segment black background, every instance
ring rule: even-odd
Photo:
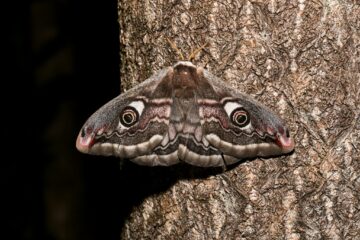
[[[3,200],[1,213],[3,221],[0,239],[118,239],[124,219],[128,216],[131,207],[125,195],[131,195],[132,189],[119,173],[119,160],[112,158],[101,158],[80,154],[75,148],[76,137],[83,123],[94,111],[106,102],[120,93],[119,54],[119,31],[116,1],[54,0],[34,1],[12,1],[2,4],[2,31],[3,51],[2,97],[3,145],[1,182]]]

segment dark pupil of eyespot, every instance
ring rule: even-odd
[[[243,128],[243,127],[247,126],[250,122],[250,117],[247,111],[244,109],[240,107],[238,108],[233,110],[233,111],[230,116],[231,119],[233,123],[239,127]]]
[[[242,124],[246,122],[247,118],[245,114],[246,113],[243,113],[239,114],[236,118],[236,120],[238,124]]]
[[[130,113],[125,113],[123,117],[124,122],[128,124],[132,123],[134,120],[134,118],[132,114]]]

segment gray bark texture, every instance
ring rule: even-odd
[[[360,239],[360,36],[360,6],[358,1],[239,1],[216,0],[204,1],[177,0],[173,1],[131,1],[119,0],[119,12],[121,52],[121,80],[123,92],[148,78],[154,72],[179,60],[179,56],[169,45],[166,38],[175,42],[179,49],[188,54],[205,43],[210,43],[195,59],[192,63],[204,67],[233,87],[252,96],[278,113],[287,123],[296,144],[295,150],[292,154],[275,158],[246,160],[226,171],[210,169],[201,169],[183,165],[166,168],[145,168],[153,174],[147,180],[140,177],[137,192],[146,191],[132,209],[124,224],[120,239]]]

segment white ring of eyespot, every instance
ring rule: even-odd
[[[230,119],[231,113],[232,113],[234,109],[242,107],[242,105],[236,102],[232,102],[228,101],[230,102],[226,102],[224,106],[224,108],[226,112]]]
[[[130,106],[136,109],[138,113],[139,117],[140,117],[143,111],[145,106],[143,102],[144,101],[135,101],[131,102],[128,106]]]

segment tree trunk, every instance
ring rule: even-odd
[[[287,123],[296,144],[295,150],[291,155],[265,159],[259,158],[243,162],[226,171],[209,168],[205,169],[182,165],[165,168],[136,167],[126,162],[121,170],[133,175],[133,186],[138,196],[124,224],[121,239],[360,239],[360,74],[360,7],[357,1],[209,1],[118,1],[121,33],[121,77],[122,89],[126,90],[145,80],[154,72],[179,60],[179,55],[170,46],[166,39],[170,39],[187,55],[205,43],[210,43],[195,59],[192,63],[204,67],[225,81],[228,85],[252,96],[278,113]],[[134,196],[123,196],[130,199]]]

